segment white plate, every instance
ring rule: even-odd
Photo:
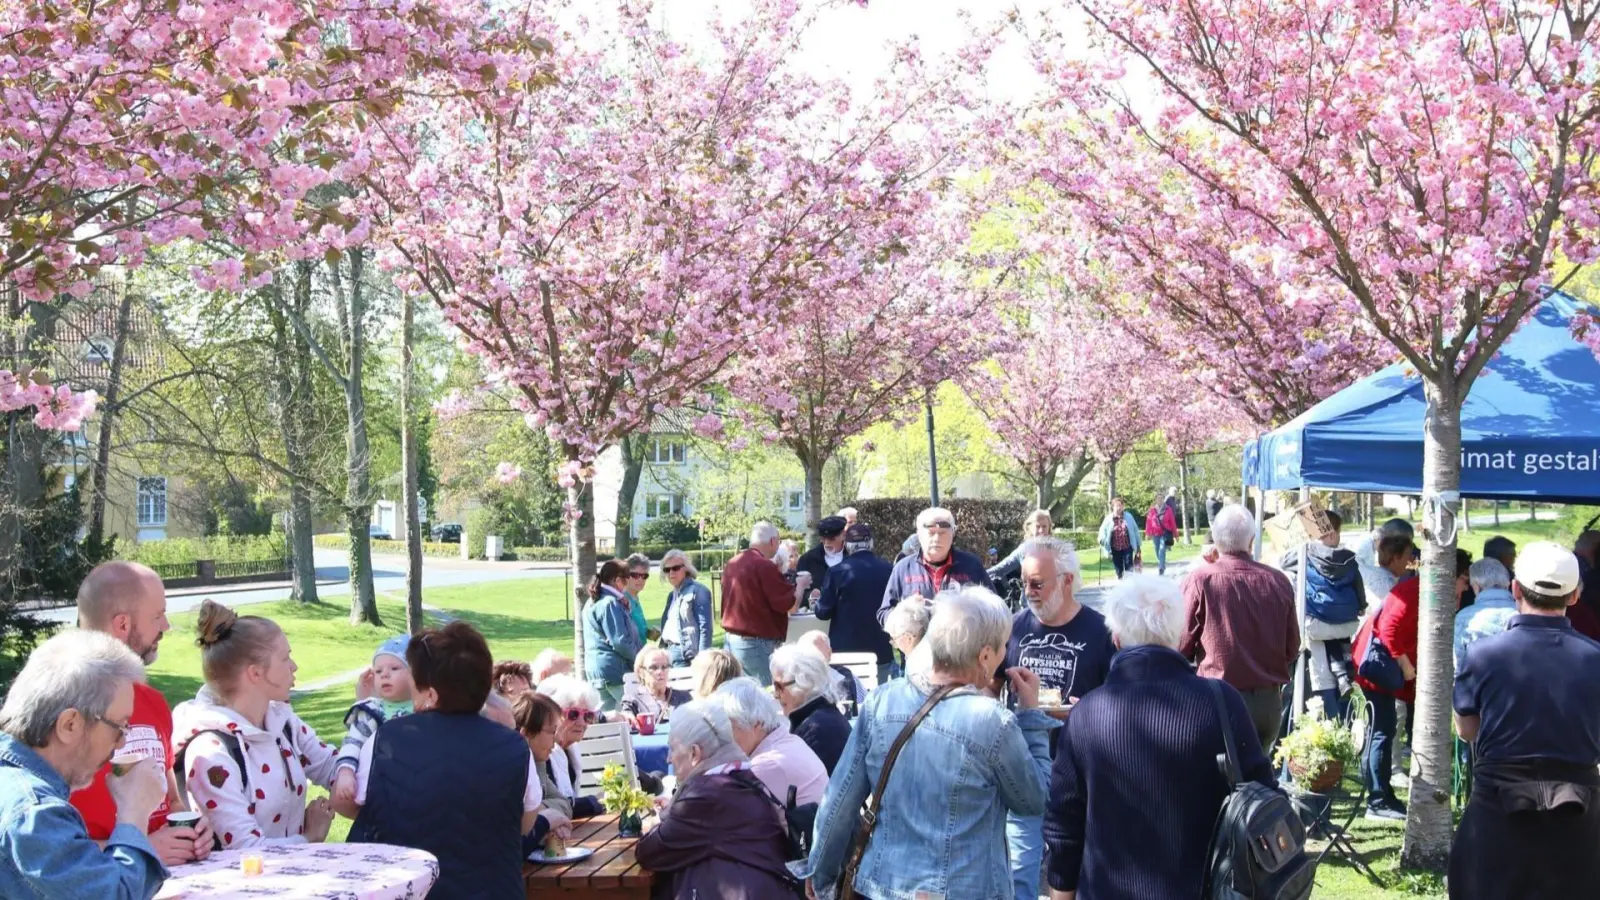
[[[568,863],[579,861],[593,855],[595,849],[582,847],[569,847],[565,856],[551,858],[547,858],[542,847],[535,851],[526,858],[531,862],[543,864]]]

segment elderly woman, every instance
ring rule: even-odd
[[[1220,807],[1231,788],[1216,767],[1223,727],[1233,729],[1244,777],[1271,786],[1274,778],[1241,695],[1224,681],[1199,678],[1177,650],[1185,622],[1184,600],[1177,584],[1155,576],[1133,575],[1109,592],[1104,608],[1107,625],[1118,648],[1103,686],[1082,696],[1059,737],[1044,825],[1049,885],[1054,889],[1087,897],[1200,897],[1209,859],[1209,844]],[[1222,693],[1228,721],[1219,721],[1214,690]]]
[[[1133,567],[1140,554],[1141,544],[1141,534],[1137,520],[1133,513],[1126,508],[1123,498],[1115,497],[1112,501],[1110,511],[1104,519],[1099,529],[1099,542],[1104,553],[1112,558],[1116,575],[1119,580]]]
[[[908,597],[892,609],[885,618],[883,626],[884,630],[889,636],[893,647],[898,650],[908,659],[913,651],[923,639],[928,629],[932,614],[932,605],[921,597]]]
[[[831,777],[850,734],[850,723],[836,706],[833,696],[833,670],[814,649],[797,645],[787,645],[777,649],[772,655],[773,693],[788,719],[791,733],[806,743],[821,761]]]
[[[173,709],[174,763],[179,785],[188,791],[191,809],[205,809],[225,849],[324,841],[335,814],[326,796],[307,802],[311,785],[330,788],[337,766],[337,750],[323,742],[289,707],[297,668],[286,635],[274,621],[260,616],[242,616],[209,599],[201,604],[197,625],[204,684],[193,699]]]
[[[1469,566],[1467,577],[1475,597],[1474,604],[1461,609],[1455,616],[1453,652],[1455,663],[1458,669],[1466,647],[1475,641],[1505,631],[1512,616],[1517,614],[1515,601],[1510,591],[1510,574],[1499,560],[1487,556]]]
[[[720,686],[733,679],[743,676],[744,672],[737,658],[727,651],[719,648],[713,648],[697,655],[690,668],[695,683],[692,692],[692,699],[705,699],[711,696]]]
[[[672,710],[690,701],[691,697],[688,691],[671,688],[669,681],[671,663],[667,651],[652,646],[641,651],[636,658],[634,672],[637,680],[625,685],[623,699],[619,707],[620,714],[633,726],[637,727],[639,716],[648,714],[655,717],[656,723],[669,721]]]
[[[790,732],[789,722],[778,702],[752,677],[740,677],[723,684],[709,700],[719,704],[731,723],[734,737],[740,748],[749,756],[751,769],[767,786],[777,800],[786,801],[790,787],[797,788],[796,804],[819,803],[828,785],[828,772],[816,753],[799,737]]]
[[[1043,509],[1036,509],[1024,519],[1021,532],[1022,539],[1014,550],[1004,559],[987,571],[992,583],[998,585],[1002,580],[1019,577],[1024,547],[1029,539],[1043,537],[1051,537],[1053,530],[1053,522],[1049,512]]]
[[[711,595],[709,589],[697,581],[698,572],[684,551],[672,548],[662,557],[661,571],[671,587],[660,625],[661,638],[674,666],[689,666],[697,654],[711,648],[713,632]]]
[[[548,697],[531,690],[518,695],[512,702],[514,728],[525,741],[532,756],[543,802],[537,811],[534,827],[523,838],[523,851],[525,856],[540,848],[551,834],[564,840],[571,835],[572,802],[561,794],[551,775],[550,761],[556,746],[557,735],[563,716],[560,706]]]
[[[573,819],[587,818],[601,812],[603,807],[597,796],[579,796],[577,790],[581,780],[581,767],[576,746],[584,737],[588,726],[599,720],[600,695],[591,686],[571,675],[555,675],[540,683],[535,690],[556,703],[561,715],[555,730],[555,747],[540,766],[541,778],[546,778],[555,791],[545,790],[545,804]]]
[[[439,858],[440,876],[428,896],[438,898],[510,897],[522,892],[522,835],[533,828],[542,797],[539,779],[525,741],[484,713],[507,702],[492,692],[493,661],[485,638],[466,621],[454,621],[439,629],[422,630],[409,641],[406,658],[414,680],[414,714],[387,720],[363,746],[356,799],[359,810],[348,842],[386,843],[425,850]]]
[[[607,560],[589,586],[591,602],[582,609],[584,642],[585,674],[591,686],[598,691],[604,691],[611,700],[620,701],[623,694],[623,676],[632,668],[637,654],[644,644],[644,633],[636,627],[632,611],[636,604],[625,590],[630,582],[627,565],[616,560]]]
[[[1014,892],[1005,836],[1006,813],[1037,817],[1044,812],[1049,760],[1049,732],[1059,724],[1037,709],[1039,678],[1022,668],[1006,672],[1020,709],[1014,714],[985,692],[1005,655],[1013,617],[999,598],[986,589],[969,586],[937,603],[926,637],[911,656],[909,677],[883,684],[868,697],[819,812],[808,869],[810,889],[824,900],[831,898],[842,875],[862,806],[879,782],[890,747],[909,726],[913,728],[888,776],[877,823],[852,885],[856,893],[873,897],[909,897],[921,892],[974,900],[1010,899]]]
[[[651,560],[643,553],[633,553],[626,560],[627,574],[624,581],[624,586],[631,602],[630,613],[641,641],[653,641],[660,637],[659,632],[649,627],[647,617],[643,611],[642,594],[650,578]]]
[[[532,669],[528,663],[514,660],[506,660],[496,664],[493,671],[494,681],[494,692],[504,698],[509,699],[531,689],[536,682],[533,680]]]
[[[680,789],[662,813],[659,824],[641,838],[635,851],[638,864],[658,874],[652,894],[653,900],[694,900],[698,898],[776,898],[797,896],[785,866],[787,831],[780,809],[751,770],[745,753],[737,744],[727,715],[714,703],[696,700],[679,709],[669,741],[669,758],[679,778]]]

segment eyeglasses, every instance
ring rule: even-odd
[[[954,526],[951,521],[940,520],[925,523],[923,527],[930,530],[953,530]]]
[[[1059,579],[1063,576],[1059,574],[1050,581],[1046,581],[1037,579],[1029,579],[1025,584],[1027,591],[1031,593],[1041,593],[1050,586],[1052,581]]]
[[[681,570],[685,567],[681,564],[676,564],[672,565],[667,565],[662,567],[663,574],[664,573],[670,574]]]
[[[120,723],[114,720],[99,716],[85,716],[92,722],[96,722],[103,723],[112,727],[118,731],[121,740],[126,741],[129,736],[130,724],[130,720],[125,720]]]
[[[593,710],[574,708],[566,708],[563,713],[568,722],[575,722],[581,719],[587,724],[594,724],[598,719],[598,713]]]
[[[774,680],[772,686],[775,691],[786,691],[795,685],[795,681],[786,681],[788,682]]]
[[[650,578],[648,572],[630,572],[628,578],[647,580]]]
[[[670,665],[664,664],[647,665],[645,669],[652,672],[659,671],[670,671]]]

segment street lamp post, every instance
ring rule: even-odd
[[[929,455],[931,505],[937,507],[940,502],[940,497],[935,440],[934,417],[931,390],[925,394],[926,421]]]

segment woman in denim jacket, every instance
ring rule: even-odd
[[[1005,840],[1005,815],[1039,816],[1045,809],[1050,765],[1049,732],[1060,724],[1036,709],[1039,679],[1026,669],[1012,668],[1007,673],[1020,710],[1014,715],[991,696],[992,675],[1003,660],[1012,617],[998,597],[984,588],[969,587],[936,605],[926,636],[908,661],[909,677],[883,684],[868,697],[820,808],[808,867],[808,893],[820,900],[833,898],[857,828],[861,806],[874,789],[890,747],[907,722],[937,687],[956,683],[963,687],[934,707],[902,749],[883,796],[879,818],[853,886],[858,895],[875,900],[911,900],[917,893],[954,900],[1012,900],[1013,887]]]
[[[710,648],[713,635],[711,592],[696,580],[699,573],[684,551],[672,548],[662,557],[661,569],[671,588],[660,626],[662,640],[674,666],[689,666],[699,652]]]

